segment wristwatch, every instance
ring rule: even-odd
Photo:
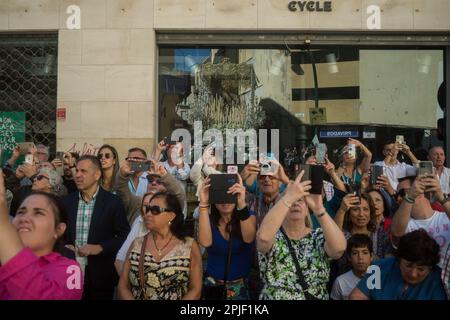
[[[441,205],[443,205],[447,202],[450,201],[450,198],[446,195],[445,195],[442,201],[439,201]]]

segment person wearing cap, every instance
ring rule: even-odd
[[[136,196],[129,190],[128,185],[129,178],[133,173],[129,161],[125,161],[120,168],[115,188],[117,194],[123,201],[130,225],[131,225],[131,230],[122,246],[118,252],[116,257],[115,266],[119,276],[123,268],[123,264],[126,259],[127,253],[130,246],[136,238],[144,236],[148,231],[145,226],[143,218],[141,214],[142,200],[142,196]],[[148,181],[148,186],[146,194],[150,193],[166,192],[176,196],[184,213],[183,205],[186,201],[186,194],[179,184],[172,175],[168,174],[162,164],[158,163],[155,166],[155,171],[149,171],[145,173]]]

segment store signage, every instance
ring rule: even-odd
[[[364,131],[363,134],[363,139],[375,139],[376,137],[376,132],[368,132]]]
[[[359,135],[358,131],[354,131],[348,130],[349,131],[332,130],[326,131],[320,131],[320,138],[355,138],[359,137]]]
[[[332,1],[291,1],[288,5],[288,9],[293,12],[299,11],[302,12],[308,11],[311,12],[332,12]]]

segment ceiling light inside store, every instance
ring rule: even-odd
[[[55,59],[54,55],[49,54],[45,56],[44,71],[45,74],[50,74],[52,71],[54,66],[55,60]]]
[[[432,64],[432,59],[431,55],[425,55],[418,59],[419,61],[419,73],[426,74],[427,74],[430,72],[431,62]]]
[[[336,55],[333,53],[326,55],[326,59],[328,68],[328,72],[331,74],[335,74],[339,72],[339,68],[338,68]]]
[[[278,52],[280,53],[275,54],[272,60],[272,64],[269,70],[270,73],[274,75],[279,76],[282,74],[282,68],[285,63],[285,56],[282,52]]]

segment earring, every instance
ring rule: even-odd
[[[172,222],[173,221],[169,221],[168,223],[170,227],[172,223]]]

